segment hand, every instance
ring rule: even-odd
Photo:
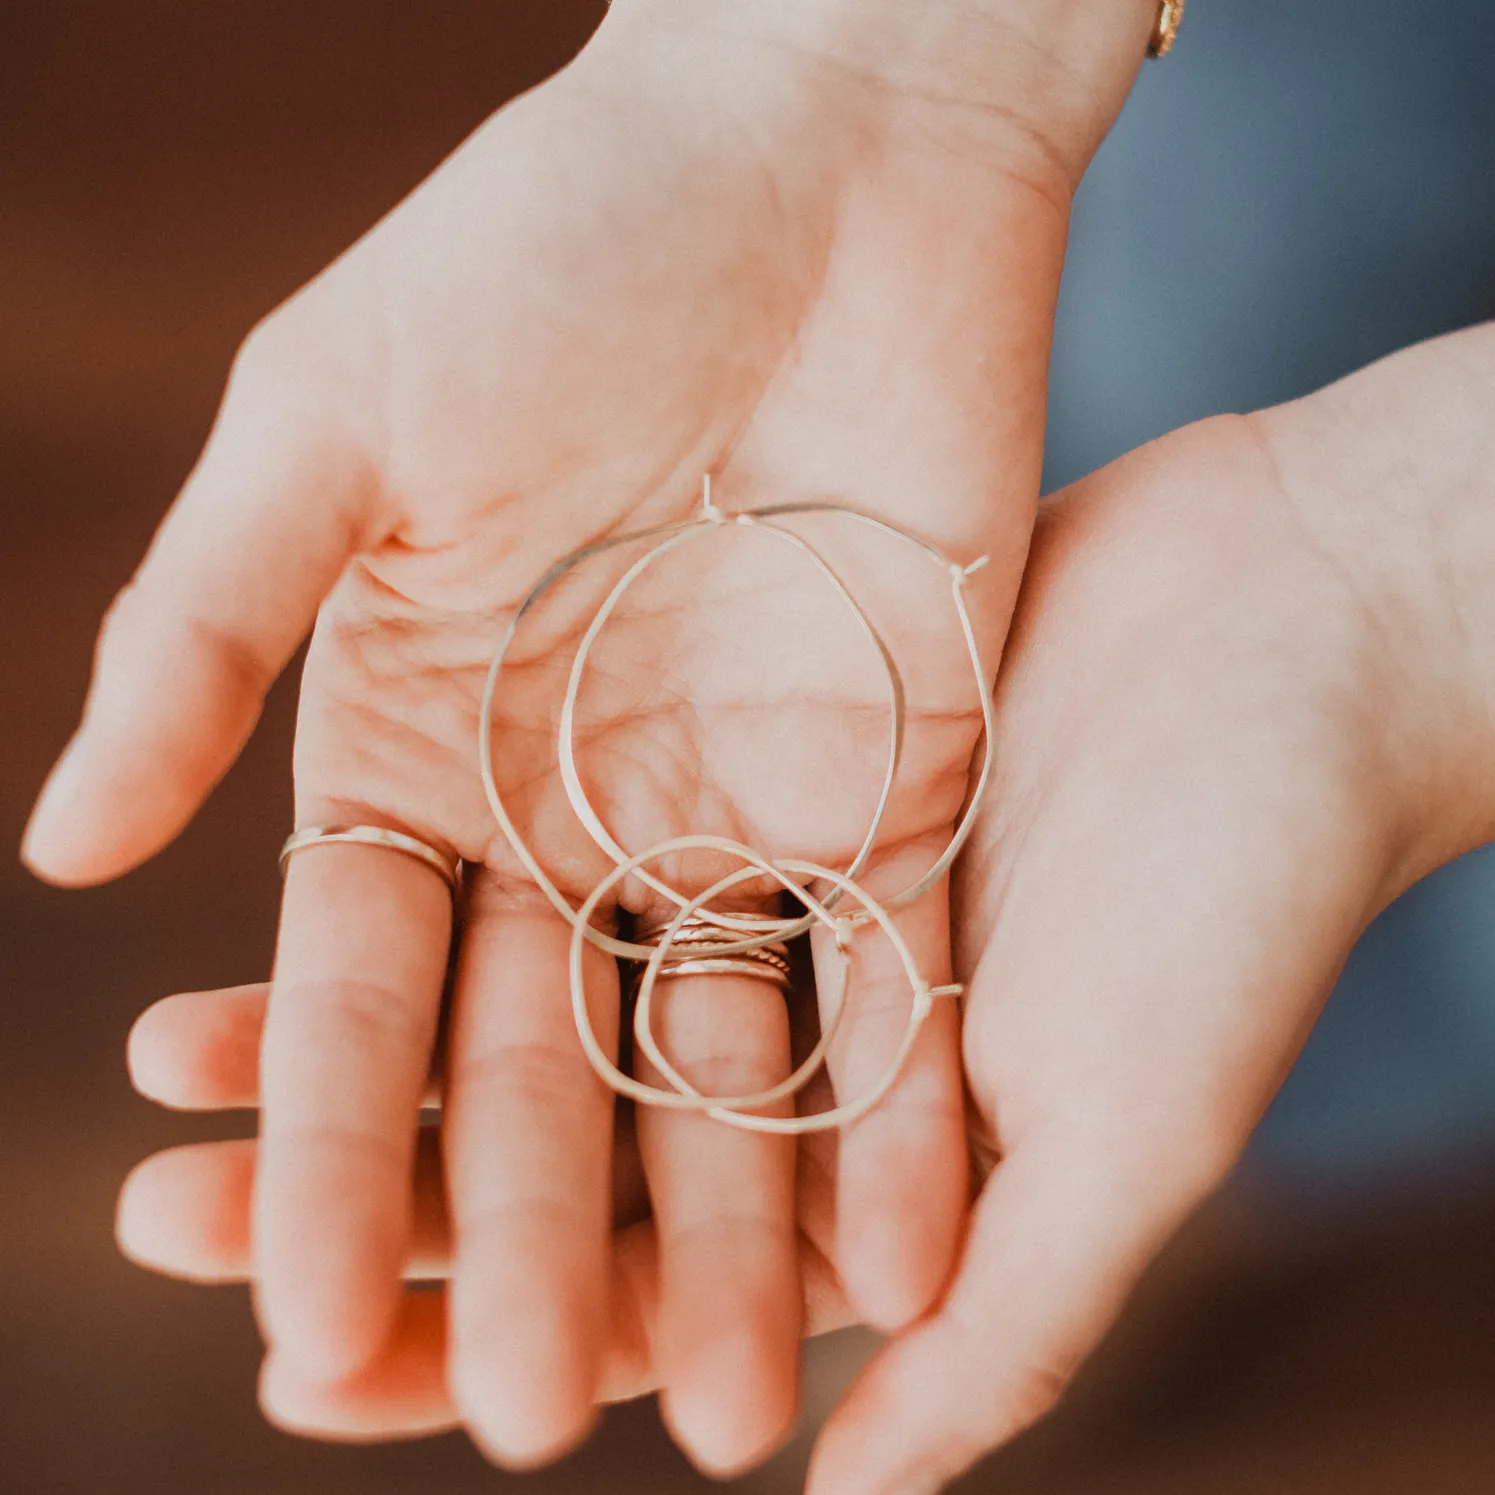
[[[1495,603],[1487,578],[1495,560],[1494,449],[1483,414],[1495,389],[1495,327],[1416,349],[1306,401],[1252,418],[1208,421],[1131,455],[1052,503],[1041,524],[998,695],[1002,780],[957,886],[961,967],[971,972],[965,1039],[968,1078],[995,1163],[953,1286],[933,1316],[888,1347],[827,1426],[812,1475],[810,1495],[881,1495],[928,1490],[1044,1413],[1107,1326],[1151,1255],[1229,1167],[1286,1070],[1358,933],[1383,904],[1419,875],[1495,833]],[[166,1271],[244,1277],[249,1148],[222,1144],[161,1154],[133,1177],[120,1212],[125,1247]],[[261,997],[212,994],[171,999],[145,1015],[132,1038],[132,1069],[146,1093],[179,1104],[252,1103]],[[409,1331],[384,1378],[326,1390],[293,1381],[272,1389],[272,1404],[324,1431],[389,1436],[450,1417],[439,1346]],[[808,1325],[844,1323],[850,1305],[822,1255],[833,1190],[801,1164]],[[612,1353],[628,1364],[627,1323],[648,1322],[648,1306],[625,1313]],[[646,1272],[617,1301],[650,1303]]]
[[[984,7],[857,7],[856,43],[836,6],[703,7],[689,25],[644,4],[621,7],[576,66],[497,116],[410,200],[250,337],[207,451],[104,632],[84,723],[36,810],[26,854],[43,876],[78,884],[118,875],[171,839],[241,747],[264,693],[313,622],[296,749],[297,823],[382,822],[459,853],[474,867],[456,984],[445,1149],[453,1242],[451,1382],[468,1422],[495,1457],[528,1463],[564,1448],[591,1416],[607,1319],[610,1098],[580,1061],[564,996],[565,926],[531,893],[482,804],[473,757],[479,682],[500,621],[553,557],[590,538],[687,513],[709,468],[727,506],[829,493],[885,513],[963,556],[991,552],[977,626],[994,658],[1026,548],[1037,480],[1044,366],[1070,190],[1140,55],[1145,7],[1089,29],[1074,4],[1055,7],[1080,55],[1116,54],[1105,87],[1056,67],[1048,44]],[[267,1025],[254,1250],[271,1366],[326,1384],[369,1369],[397,1335],[420,1099],[451,937],[445,893],[424,868],[367,848],[324,848],[291,864]],[[871,756],[879,683],[844,625],[789,568],[764,570],[763,555],[701,545],[702,566],[614,636],[605,700],[589,697],[583,767],[615,835],[633,847],[683,829],[741,832],[769,851],[845,862],[873,792],[824,793]],[[757,1456],[788,1426],[798,1319],[790,1148],[686,1117],[651,1115],[640,1124],[661,1256],[660,1362],[672,1426],[698,1461],[721,1471]],[[926,1308],[946,1274],[965,1196],[953,1020],[932,1021],[895,1097],[839,1147],[835,1262],[861,1314],[893,1326]],[[498,723],[498,775],[570,896],[580,898],[606,866],[553,792],[554,647],[575,638],[601,577],[561,594],[521,652]],[[978,724],[957,650],[932,647],[915,683],[903,780],[872,876],[896,881],[949,833]],[[717,986],[704,1023],[665,1018],[665,1035],[689,1073],[729,1089],[756,1084],[784,1058],[783,1009]],[[925,636],[926,597],[871,545],[847,557],[854,586],[880,594],[893,647]],[[834,1081],[854,1090],[885,1048],[887,978],[870,968]],[[932,896],[911,912],[908,932],[932,981],[948,964],[945,908]],[[812,773],[767,779],[788,731]],[[594,963],[594,996],[605,1028],[614,973]],[[650,690],[661,660],[683,685],[667,699]],[[967,87],[985,61],[1000,109]]]
[[[875,1359],[821,1435],[808,1495],[923,1495],[1043,1414],[1112,1321],[1134,1281],[1175,1227],[1225,1175],[1297,1053],[1355,940],[1378,910],[1420,874],[1495,835],[1495,446],[1487,414],[1495,394],[1495,327],[1414,349],[1308,400],[1254,417],[1210,420],[1131,454],[1059,498],[1041,521],[998,692],[1000,778],[956,888],[957,969],[970,972],[963,1052],[972,1096],[998,1161],[979,1202],[956,1276],[938,1311]]]
[[[150,1157],[133,1171],[121,1193],[117,1227],[121,1250],[142,1266],[184,1280],[216,1284],[252,1281],[251,1206],[259,1144],[250,1140],[181,1145]],[[376,1362],[350,1378],[328,1383],[299,1374],[283,1360],[267,1362],[260,1398],[269,1416],[285,1430],[336,1440],[401,1439],[450,1429],[462,1421],[447,1377],[447,1293],[443,1288],[407,1298],[395,1331]],[[170,997],[155,1004],[136,1023],[129,1042],[130,1075],[140,1093],[165,1106],[186,1111],[221,1111],[259,1106],[258,1066],[269,988],[260,985]],[[620,1127],[614,1141],[612,1184],[613,1247],[610,1313],[598,1401],[617,1402],[648,1394],[661,1387],[656,1357],[659,1325],[658,1237],[649,1209],[636,1138],[630,1127]],[[834,1143],[823,1133],[801,1140],[796,1183],[802,1318],[807,1338],[855,1322],[847,1298],[828,1256],[834,1237]],[[452,1243],[439,1125],[422,1129],[416,1156],[412,1230],[403,1271],[409,1279],[445,1284],[452,1272]],[[433,1074],[422,1100],[429,1112],[441,1108],[443,1079]],[[810,1104],[825,1104],[824,1081],[805,1097]]]

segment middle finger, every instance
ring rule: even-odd
[[[794,1138],[739,1131],[699,1112],[643,1107],[638,1112],[639,1144],[656,1219],[661,1292],[659,1357],[664,1413],[675,1436],[695,1461],[712,1474],[727,1475],[764,1458],[788,1431],[795,1413],[801,1310],[795,1219]],[[656,987],[654,1031],[662,1051],[688,1082],[704,1093],[745,1094],[768,1088],[789,1073],[790,1039],[785,993],[768,981],[730,974],[675,976]],[[658,1086],[662,1079],[640,1056],[639,1079]],[[793,1114],[788,1102],[776,1114]]]

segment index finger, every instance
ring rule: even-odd
[[[311,1375],[332,1379],[354,1373],[373,1360],[392,1331],[400,1301],[401,1271],[411,1227],[413,1166],[420,1104],[434,1042],[451,932],[451,897],[440,878],[411,858],[376,847],[323,844],[303,851],[289,865],[261,1064],[262,1102],[260,1164],[254,1203],[254,1248],[260,1321],[276,1355]]]

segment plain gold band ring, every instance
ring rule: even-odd
[[[285,842],[278,858],[283,875],[291,856],[317,845],[346,843],[367,845],[397,852],[420,861],[438,874],[455,895],[461,888],[461,864],[459,858],[444,853],[413,836],[383,827],[370,825],[328,825],[307,827],[293,833]]]
[[[661,967],[656,979],[666,981],[676,978],[694,975],[737,975],[771,982],[786,991],[791,987],[791,974],[787,963],[760,958],[757,951],[737,956],[716,957],[708,955],[692,957]]]

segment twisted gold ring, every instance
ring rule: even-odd
[[[693,975],[739,975],[773,983],[786,992],[792,985],[792,968],[787,944],[779,940],[734,954],[721,954],[721,947],[735,943],[744,926],[778,930],[785,922],[781,917],[738,914],[732,916],[738,930],[724,928],[716,918],[697,911],[672,930],[673,920],[639,930],[638,943],[651,947],[666,945],[666,963],[657,971],[657,979],[664,980]],[[642,981],[643,971],[639,971],[636,981]]]

